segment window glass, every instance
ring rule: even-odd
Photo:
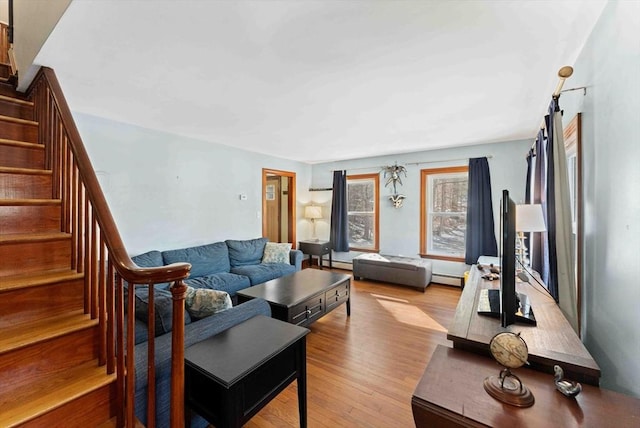
[[[421,248],[421,255],[447,259],[464,259],[465,251],[466,217],[467,203],[467,186],[468,182],[467,167],[455,167],[453,168],[440,168],[421,171],[422,179],[422,201]]]
[[[349,241],[351,249],[358,249],[377,250],[378,246],[378,196],[379,174],[367,174],[365,175],[355,175],[347,177],[347,194]]]

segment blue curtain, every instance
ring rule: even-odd
[[[469,160],[468,177],[467,216],[465,263],[468,264],[475,264],[480,256],[484,255],[489,256],[498,256],[497,246],[494,229],[494,221],[492,205],[490,172],[488,162],[486,157],[480,158],[473,158]]]
[[[555,130],[553,122],[554,114],[559,111],[559,106],[556,98],[553,98],[549,108],[548,115],[544,117],[547,127],[547,145],[546,149],[547,157],[546,180],[546,208],[545,212],[546,216],[548,254],[548,266],[544,267],[549,271],[545,271],[546,277],[544,279],[548,289],[557,302],[559,298],[558,287],[558,277],[556,243],[556,219],[555,215],[556,211],[555,177],[554,156],[554,134]]]
[[[532,182],[532,173],[533,173],[532,169],[533,165],[534,149],[532,148],[527,155],[526,159],[527,165],[526,183],[525,194],[525,204],[532,204],[531,186]]]
[[[546,139],[543,128],[538,133],[535,144],[535,165],[533,174],[534,178],[533,188],[533,198],[532,203],[542,205],[543,213],[546,223],[546,193],[544,190],[546,187],[546,158],[545,147]],[[535,271],[539,272],[544,283],[547,284],[548,273],[547,242],[547,237],[546,232],[535,232],[531,234],[532,238],[530,249],[531,266]]]
[[[330,237],[333,250],[339,252],[349,252],[348,225],[347,187],[346,171],[334,171],[333,178],[333,187]]]

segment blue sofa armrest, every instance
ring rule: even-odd
[[[302,261],[304,256],[302,252],[302,251],[294,249],[290,251],[290,264],[295,266],[296,270],[296,271],[300,271],[302,267]]]

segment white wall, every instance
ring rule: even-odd
[[[380,172],[382,166],[397,164],[407,167],[407,177],[401,176],[403,184],[396,190],[406,196],[403,207],[396,209],[388,198],[392,193],[392,186],[385,187],[384,174],[380,176],[380,253],[418,257],[419,250],[420,208],[420,169],[464,165],[468,165],[468,158],[488,156],[492,185],[493,208],[495,220],[496,236],[499,229],[499,205],[502,189],[508,189],[515,202],[523,202],[526,176],[526,163],[525,156],[533,141],[527,140],[500,143],[484,144],[455,148],[427,151],[320,164],[313,165],[313,187],[329,189],[332,185],[332,171],[344,169],[349,174],[359,174]],[[329,209],[331,192],[313,192],[312,196],[316,202],[326,202],[327,217],[318,222],[318,237],[329,238]],[[469,267],[465,264],[433,260],[433,273],[460,276]],[[426,162],[419,165],[411,164],[416,162]]]
[[[0,0],[0,22],[3,22],[7,24],[9,23],[8,12],[8,0]]]
[[[14,1],[14,52],[19,74],[19,81],[18,90],[25,91],[40,66],[32,63],[55,26],[66,10],[72,0],[28,0],[26,1]]]
[[[576,62],[574,75],[566,82],[565,87],[588,86],[586,97],[580,90],[563,94],[559,104],[564,110],[565,125],[577,112],[582,112],[584,189],[584,216],[585,232],[584,247],[582,336],[585,344],[602,369],[602,386],[640,397],[640,241],[640,1],[613,1],[608,4]]]
[[[153,249],[164,250],[230,239],[244,239],[262,236],[261,201],[262,167],[296,172],[298,202],[307,202],[311,170],[309,165],[248,152],[230,147],[188,138],[74,112],[74,117],[127,250],[133,255]],[[299,219],[298,238],[309,238],[306,220]],[[247,200],[239,200],[241,192],[248,196]],[[297,207],[298,218],[302,215],[302,207]]]

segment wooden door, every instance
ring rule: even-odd
[[[272,242],[292,243],[292,247],[296,249],[296,174],[292,172],[269,169],[263,168],[262,173],[262,217],[262,228],[263,236],[268,238]]]
[[[268,176],[267,178],[265,191],[266,215],[266,225],[267,225],[265,237],[267,237],[270,242],[281,242],[281,188],[280,177],[276,176]]]

